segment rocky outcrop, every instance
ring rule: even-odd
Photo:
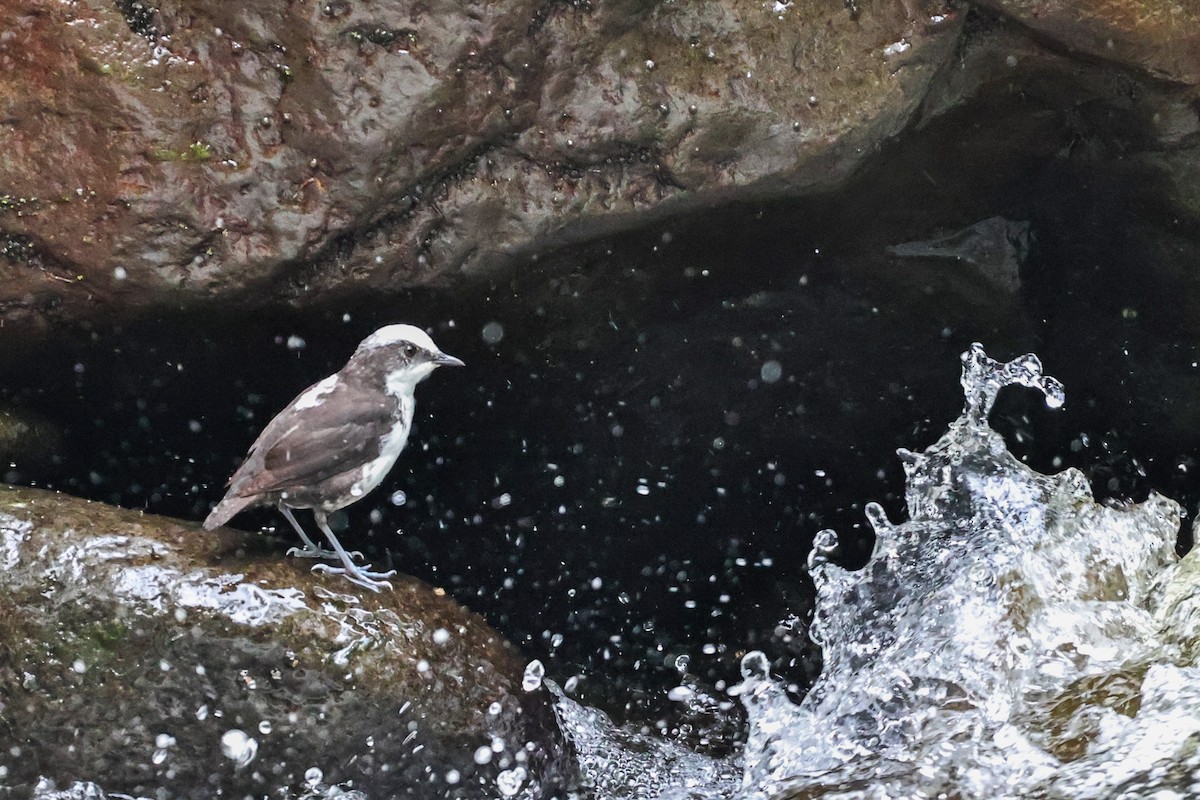
[[[481,620],[436,590],[410,578],[396,578],[395,591],[362,597],[346,582],[311,575],[307,563],[284,559],[260,538],[224,530],[209,535],[192,526],[38,490],[4,487],[0,497],[0,786],[17,792],[39,782],[93,781],[105,791],[147,796],[199,797],[298,794],[328,784],[359,788],[373,797],[491,797],[524,789],[534,794],[564,778],[564,746],[548,702],[520,690],[524,664],[515,650]]]
[[[312,301],[322,289],[395,288],[451,283],[467,274],[489,274],[509,256],[539,252],[568,240],[643,224],[646,212],[666,213],[740,197],[785,195],[835,184],[861,164],[878,142],[904,129],[930,80],[954,53],[963,17],[935,3],[764,3],[759,0],[719,3],[378,2],[254,3],[83,0],[59,4],[15,0],[0,10],[0,142],[0,317],[28,322],[205,298]]]

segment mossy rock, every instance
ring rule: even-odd
[[[362,790],[369,797],[493,797],[499,774],[525,775],[528,789],[557,785],[569,771],[569,754],[544,694],[521,691],[524,660],[500,635],[440,591],[409,577],[394,579],[395,591],[363,594],[339,577],[312,575],[309,563],[284,558],[280,542],[235,531],[203,532],[197,526],[34,489],[0,486],[0,788],[26,795],[43,778],[62,786],[89,780],[108,793],[180,797],[297,796],[312,788],[316,768],[323,783]]]

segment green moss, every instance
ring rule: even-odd
[[[35,212],[41,207],[41,202],[35,197],[28,197],[16,196],[8,194],[0,194],[0,214],[11,213],[15,213],[18,217],[24,212]]]
[[[86,627],[80,632],[83,640],[89,640],[100,649],[111,652],[119,647],[126,641],[129,631],[126,625],[118,619],[100,620]]]
[[[201,162],[209,160],[214,156],[211,146],[203,142],[197,141],[180,150],[165,148],[160,148],[153,151],[152,155],[155,160],[162,162]]]
[[[185,160],[193,160],[197,161],[210,159],[213,155],[211,147],[201,142],[195,142],[189,146],[186,152]]]

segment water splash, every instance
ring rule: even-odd
[[[547,680],[595,797],[688,800],[836,798],[1095,798],[1196,797],[1200,790],[1200,555],[1177,559],[1174,548],[1182,511],[1175,502],[1155,494],[1142,504],[1097,504],[1078,469],[1044,476],[1016,461],[986,420],[1000,389],[1013,384],[1038,389],[1051,407],[1062,407],[1064,390],[1032,353],[1000,364],[975,344],[963,356],[964,411],[943,437],[922,453],[899,451],[906,470],[907,522],[892,522],[876,503],[865,509],[877,541],[867,566],[851,573],[833,563],[839,540],[831,529],[817,534],[808,563],[818,593],[811,637],[825,650],[824,672],[799,706],[790,701],[763,653],[749,652],[742,661],[742,682],[730,690],[746,707],[749,731],[740,759],[708,758],[666,740],[617,729],[602,713],[576,705]],[[673,690],[681,703],[692,696],[687,683]]]
[[[730,797],[737,789],[743,772],[735,760],[708,757],[678,743],[661,737],[618,727],[601,711],[581,705],[565,695],[553,681],[546,680],[545,685],[556,698],[556,711],[560,725],[571,741],[579,757],[581,772],[589,793],[585,796],[605,800],[668,800],[716,800]]]
[[[1156,495],[1139,505],[1097,505],[1082,473],[1072,469],[1046,477],[1016,461],[986,421],[999,390],[1010,384],[1037,388],[1052,408],[1063,405],[1064,390],[1032,353],[1001,364],[975,345],[963,357],[964,413],[941,439],[923,453],[900,452],[907,474],[908,523],[892,523],[875,503],[866,508],[877,542],[865,568],[851,573],[830,562],[838,543],[832,530],[818,534],[808,563],[818,592],[812,636],[825,650],[825,670],[799,707],[789,702],[759,653],[747,654],[739,688],[750,717],[743,797],[766,797],[1138,797],[1200,780],[1200,676],[1182,643],[1198,641],[1200,603],[1163,612],[1163,598],[1191,596],[1183,589],[1165,595],[1163,589],[1181,580],[1193,587],[1195,570],[1182,574],[1173,549],[1181,515],[1177,503]]]
[[[1064,387],[1057,379],[1045,375],[1039,358],[1033,353],[1025,354],[1003,364],[988,357],[980,343],[973,343],[961,358],[963,366],[961,380],[966,400],[964,413],[974,425],[985,424],[1000,390],[1007,385],[1019,385],[1039,389],[1045,397],[1047,406],[1053,409],[1061,408],[1065,401]]]

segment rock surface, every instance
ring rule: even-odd
[[[1158,78],[1193,85],[1200,84],[1200,4],[1193,0],[1127,0],[1115,3],[1111,0],[977,0],[978,5],[1011,17],[1019,23],[1065,47],[1088,56],[1129,66]]]
[[[37,322],[197,298],[313,301],[319,289],[392,288],[451,283],[466,273],[492,273],[508,255],[535,253],[572,239],[642,224],[648,211],[678,211],[739,197],[779,196],[834,185],[864,161],[878,143],[904,129],[934,75],[952,59],[963,18],[934,3],[859,2],[849,11],[840,3],[691,2],[550,3],[350,2],[178,3],[14,0],[0,9],[0,142],[6,152],[0,170],[0,318]]]
[[[301,794],[325,783],[357,788],[370,797],[492,797],[500,780],[535,791],[559,780],[564,746],[548,703],[520,689],[524,665],[518,653],[480,619],[416,579],[397,579],[395,591],[360,598],[345,582],[314,576],[303,563],[265,553],[264,539],[225,530],[209,535],[192,526],[39,490],[0,488],[0,786],[19,792],[45,778],[62,786],[89,779],[110,793],[188,797]]]

